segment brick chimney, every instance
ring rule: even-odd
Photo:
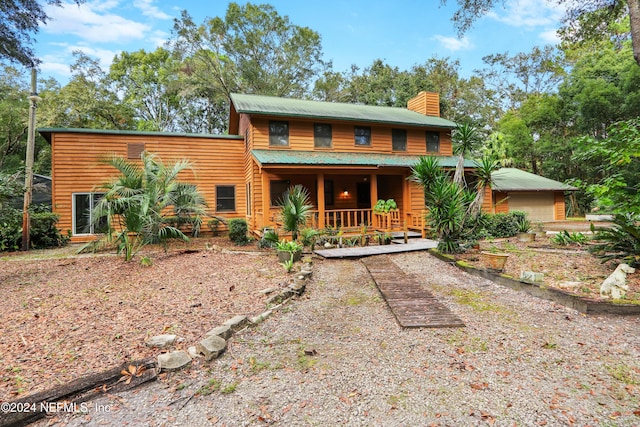
[[[429,116],[440,116],[439,99],[439,94],[435,92],[431,92],[421,91],[418,95],[408,101],[407,109]]]

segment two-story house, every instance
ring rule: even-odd
[[[79,129],[41,129],[40,133],[52,144],[52,209],[60,215],[60,230],[71,230],[73,241],[89,240],[93,234],[90,209],[100,195],[95,188],[117,173],[114,169],[98,162],[99,158],[114,154],[137,160],[143,151],[154,153],[165,162],[185,158],[190,159],[195,168],[180,179],[196,184],[207,201],[209,214],[229,218],[245,218],[253,232],[278,225],[278,200],[289,186],[300,184],[309,190],[314,209],[310,225],[318,228],[331,227],[357,228],[362,224],[375,227],[391,225],[377,223],[372,209],[378,199],[395,199],[399,210],[396,227],[423,228],[424,204],[423,188],[408,180],[412,167],[422,155],[438,156],[443,167],[454,168],[457,160],[452,154],[451,132],[456,124],[440,117],[438,93],[422,92],[408,102],[408,109],[323,102],[241,94],[232,94],[228,135],[214,135]],[[484,211],[493,212],[491,193],[488,189]],[[466,161],[465,168],[473,168],[473,162]]]

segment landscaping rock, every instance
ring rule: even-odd
[[[306,287],[306,283],[303,279],[299,281],[294,281],[294,283],[289,286],[292,292],[298,295],[300,295],[304,292]]]
[[[248,325],[249,321],[246,315],[238,315],[224,322],[223,325],[228,325],[234,333],[244,328]]]
[[[524,270],[521,274],[520,279],[524,281],[536,283],[539,283],[543,282],[544,274],[539,272],[525,271]]]
[[[258,315],[251,318],[251,322],[254,324],[258,324],[262,322],[268,318],[273,312],[272,310],[268,310]]]
[[[177,336],[170,334],[164,334],[162,335],[154,336],[148,339],[145,343],[148,347],[157,348],[165,348],[170,346],[174,344],[176,340]]]
[[[227,344],[226,340],[216,335],[214,335],[206,338],[199,343],[196,347],[197,352],[203,355],[205,360],[208,361],[219,357],[223,353],[226,348]]]
[[[224,325],[213,328],[205,334],[205,338],[207,337],[214,336],[218,336],[226,340],[230,338],[232,335],[233,331],[232,331],[230,326],[228,325]]]
[[[263,295],[268,295],[278,290],[278,288],[276,287],[271,287],[273,288],[269,288],[258,291],[258,293],[265,294]]]
[[[157,358],[158,364],[158,368],[161,370],[168,370],[170,371],[182,369],[190,364],[192,360],[188,353],[184,351],[175,351],[173,352],[160,354]]]
[[[267,299],[266,304],[269,305],[275,304],[279,304],[286,300],[294,295],[294,291],[289,288],[287,288],[276,294]]]
[[[199,353],[198,352],[195,346],[190,346],[187,350],[187,352],[192,359],[199,358],[203,356]]]

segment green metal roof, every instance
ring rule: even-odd
[[[217,134],[195,133],[162,132],[150,131],[124,130],[96,129],[71,128],[39,128],[38,132],[48,139],[48,135],[55,133],[74,133],[95,134],[114,135],[161,136],[180,136],[185,137],[208,138],[237,139],[243,139],[242,136],[235,135]]]
[[[241,94],[231,94],[231,100],[237,112],[239,113],[320,119],[332,119],[350,121],[404,125],[421,127],[444,128],[451,129],[457,127],[454,122],[435,116],[428,116],[403,108],[340,103],[293,99],[268,96]]]
[[[575,191],[578,189],[560,182],[514,168],[502,168],[492,173],[492,189],[495,191]]]
[[[256,149],[251,151],[254,158],[261,166],[292,165],[317,166],[364,166],[387,167],[411,167],[415,165],[420,156],[390,154],[364,153],[357,153],[306,151],[282,150],[264,150]],[[440,156],[439,159],[441,166],[455,168],[458,157],[448,156]],[[465,167],[473,167],[476,165],[473,161],[465,160]]]

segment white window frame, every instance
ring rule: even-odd
[[[90,209],[89,214],[89,221],[90,231],[89,233],[81,232],[76,232],[76,196],[89,196],[89,205],[93,208],[95,205],[94,196],[97,195],[103,196],[105,193],[93,192],[78,192],[76,193],[72,193],[72,228],[74,236],[91,235],[95,234],[95,233],[92,215],[93,215],[92,209]]]

